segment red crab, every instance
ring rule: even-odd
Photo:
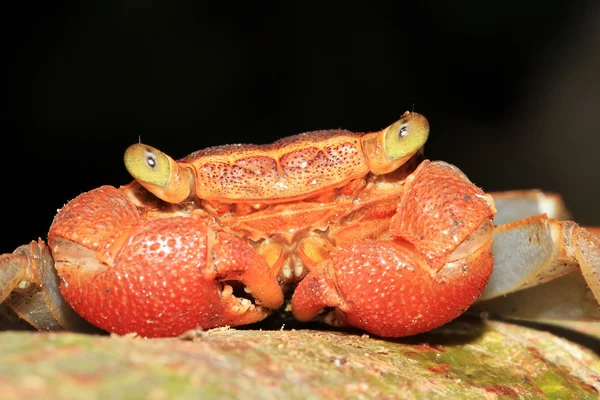
[[[353,326],[380,336],[397,337],[428,331],[457,317],[477,300],[491,276],[493,264],[492,251],[493,218],[496,211],[492,197],[473,185],[459,169],[444,162],[422,161],[422,148],[429,134],[429,124],[421,114],[406,112],[399,121],[376,133],[358,134],[341,130],[319,131],[289,137],[266,146],[230,145],[200,150],[178,161],[145,144],[135,144],[125,152],[125,164],[135,181],[118,189],[106,185],[78,196],[58,212],[47,236],[51,255],[41,240],[0,258],[0,298],[20,316],[40,329],[81,327],[83,323],[52,288],[58,282],[52,268],[53,259],[64,299],[76,313],[100,329],[121,334],[134,332],[144,337],[177,336],[188,330],[249,324],[263,319],[290,299],[293,316],[305,322],[323,314],[324,321],[335,326]],[[533,226],[527,221],[511,231]],[[578,226],[585,238],[593,236]]]

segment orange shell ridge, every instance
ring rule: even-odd
[[[370,172],[361,141],[361,135],[343,130],[327,130],[305,133],[281,139],[271,144],[263,145],[228,145],[208,148],[193,153],[178,161],[192,167],[195,175],[197,196],[201,199],[237,202],[271,202],[295,200],[311,197],[329,189],[343,186],[352,180],[363,176]]]

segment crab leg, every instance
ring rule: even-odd
[[[494,218],[495,225],[502,225],[541,214],[546,214],[548,217],[559,220],[571,220],[571,213],[566,209],[565,205],[559,194],[549,193],[534,189],[530,190],[511,191],[491,193],[496,206],[497,212]]]
[[[494,273],[480,299],[485,300],[538,285],[577,270],[578,262],[574,256],[572,246],[575,223],[558,221],[550,218],[543,214],[496,227],[494,231],[492,250],[494,257]]]
[[[527,212],[545,211],[553,217],[564,218],[568,216],[560,197],[535,191],[522,192],[512,192],[494,195],[499,211],[494,221],[509,222],[495,228],[492,249],[495,261],[494,273],[474,310],[487,311],[500,315],[532,319],[598,319],[600,296],[600,237],[596,236],[597,230],[583,228],[573,222],[557,220],[543,214],[512,222],[510,221],[524,217]]]
[[[248,243],[232,235],[212,230],[204,218],[181,216],[159,218],[143,222],[136,209],[118,189],[106,186],[83,194],[67,204],[56,216],[49,233],[49,241],[56,263],[56,268],[62,280],[61,290],[68,303],[83,317],[100,328],[120,334],[134,332],[144,337],[176,336],[190,329],[247,324],[261,320],[283,303],[283,295],[275,277],[271,275],[268,265]],[[256,301],[236,295],[235,289],[245,289]]]
[[[586,281],[580,273],[576,271],[541,285],[528,289],[516,292],[479,303],[478,302],[472,309],[506,317],[535,320],[600,320],[600,308]]]
[[[317,265],[297,287],[292,299],[292,310],[295,317],[303,321],[312,319],[325,308],[334,308],[325,317],[325,322],[337,326],[351,325],[381,336],[400,337],[430,330],[455,318],[474,302],[485,286],[492,270],[491,245],[492,218],[494,211],[491,201],[456,168],[446,163],[431,163],[426,161],[408,178],[391,227],[391,240],[362,240],[335,251],[330,258]]]
[[[4,302],[6,299],[17,286],[25,274],[28,261],[26,257],[12,254],[2,254],[0,258],[0,304]]]
[[[0,257],[0,302],[5,304],[22,319],[37,329],[42,330],[70,330],[91,332],[99,331],[80,317],[67,304],[59,292],[59,282],[55,272],[53,260],[48,249],[42,240],[34,241],[27,245],[21,246],[15,250],[13,254],[5,254]]]

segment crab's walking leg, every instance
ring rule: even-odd
[[[495,270],[489,283],[480,300],[485,300],[505,295],[509,293],[539,285],[574,271],[578,270],[578,263],[574,256],[572,245],[575,223],[556,221],[543,214],[496,227],[494,232],[492,249],[495,261]]]
[[[325,321],[338,326],[351,325],[381,336],[397,337],[414,334],[432,329],[457,317],[475,301],[483,289],[492,271],[491,242],[493,203],[456,168],[446,163],[425,161],[408,179],[395,216],[392,221],[390,240],[363,240],[333,252],[331,257],[320,264],[299,284],[292,298],[292,311],[299,320],[310,320],[326,308],[334,308],[325,316]]]
[[[499,215],[494,220],[506,223],[495,228],[492,249],[495,260],[494,274],[474,310],[491,312],[499,315],[531,319],[600,319],[600,237],[591,232],[598,232],[586,229],[570,221],[559,221],[553,218],[568,218],[567,213],[560,197],[535,191],[523,191],[493,195],[499,205]],[[545,214],[537,215],[524,219],[528,212],[545,212]]]
[[[473,311],[485,312],[499,316],[531,320],[582,320],[600,321],[600,307],[582,274],[578,272],[573,272],[544,284],[478,303],[473,306]]]
[[[98,330],[79,316],[66,304],[59,290],[59,281],[54,268],[54,263],[49,251],[42,240],[18,247],[12,254],[5,254],[0,256],[0,302],[5,304],[23,320],[39,330],[67,330],[91,332]]]
[[[24,276],[26,271],[28,260],[26,256],[11,254],[2,254],[0,258],[0,303],[4,303],[5,300],[18,285]]]
[[[143,221],[135,208],[118,189],[105,186],[82,195],[67,204],[57,215],[49,232],[49,243],[55,259],[58,272],[63,281],[61,289],[65,298],[74,309],[90,322],[106,330],[120,334],[134,332],[147,337],[178,335],[190,329],[246,324],[260,320],[283,303],[283,295],[275,277],[272,276],[267,264],[247,243],[232,235],[212,230],[204,219],[180,216]]]
[[[495,225],[502,225],[524,219],[541,214],[546,214],[548,217],[559,220],[567,220],[571,219],[571,214],[567,209],[560,195],[553,193],[548,193],[535,189],[530,190],[523,190],[491,193],[496,206],[497,212],[494,218]]]
[[[496,315],[526,319],[550,320],[554,319],[589,320],[600,320],[600,238],[573,223],[561,222],[548,219],[544,216],[536,216],[523,222],[525,226],[511,224],[503,230],[494,233],[494,238],[499,238],[498,245],[502,244],[501,237],[514,244],[510,237],[522,237],[524,232],[533,232],[532,237],[542,239],[538,246],[532,246],[527,239],[516,248],[508,249],[504,247],[496,248],[496,265],[493,276],[480,302],[473,307],[473,311],[486,311]],[[554,235],[556,241],[531,227],[531,221],[536,221],[538,226],[542,222],[555,227],[558,233]],[[560,230],[564,225],[571,227],[568,231]]]

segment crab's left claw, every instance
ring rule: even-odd
[[[338,250],[309,273],[296,289],[292,299],[292,312],[297,319],[305,321],[313,318],[326,308],[334,308],[325,317],[325,322],[338,326],[350,325],[380,336],[397,337],[415,334],[435,328],[457,317],[475,301],[485,286],[492,271],[491,241],[493,225],[492,220],[495,210],[491,199],[475,186],[456,168],[446,163],[425,161],[408,179],[390,230],[390,240],[359,241]]]

